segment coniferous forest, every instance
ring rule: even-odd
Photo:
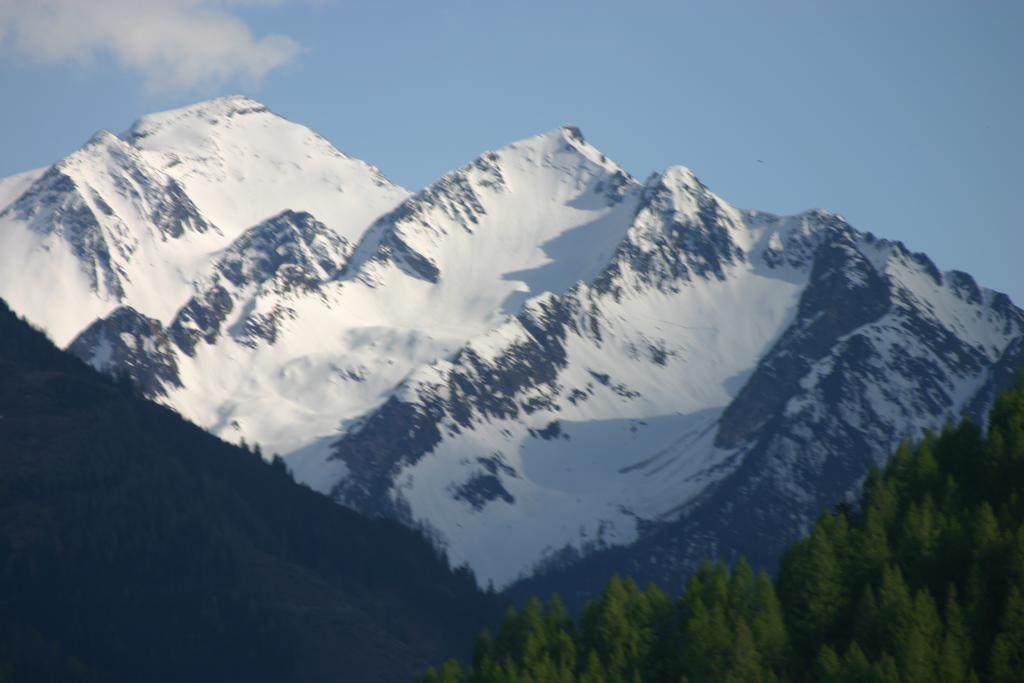
[[[629,580],[611,579],[601,596],[588,604],[578,621],[571,618],[558,598],[531,601],[520,611],[510,610],[495,635],[481,634],[465,672],[454,659],[422,676],[423,683],[633,683],[638,681],[764,683],[785,681],[835,683],[1015,682],[1024,680],[1024,378],[1015,390],[1000,394],[992,410],[987,434],[969,421],[926,437],[915,446],[901,445],[884,470],[870,473],[857,506],[843,504],[820,517],[811,533],[787,550],[774,580],[740,560],[733,567],[705,562],[676,600],[653,585],[642,589]]]
[[[472,642],[473,635],[502,611],[493,597],[479,592],[469,571],[452,569],[423,536],[394,522],[365,518],[292,481],[280,460],[266,462],[252,449],[227,445],[167,409],[137,397],[131,382],[111,380],[61,351],[0,303],[0,678],[1,682],[186,681],[407,681],[429,664]]]

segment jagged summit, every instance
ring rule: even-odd
[[[560,128],[573,139],[580,143],[585,143],[585,139],[579,127],[573,124],[563,124]]]
[[[582,136],[563,126],[482,154],[473,161],[444,175],[379,219],[362,240],[348,266],[349,274],[374,287],[390,280],[393,271],[430,283],[463,299],[462,291],[477,291],[479,316],[487,307],[513,314],[525,298],[543,291],[562,291],[578,280],[590,278],[601,268],[623,237],[623,227],[635,209],[639,184],[610,159],[582,140]]]
[[[79,355],[101,362],[112,355],[150,374],[146,385],[191,417],[232,439],[242,434],[274,451],[288,452],[334,434],[339,419],[354,418],[383,399],[413,369],[444,356],[518,311],[522,302],[544,292],[559,292],[596,274],[610,258],[635,208],[640,185],[575,133],[561,128],[490,151],[391,207],[360,233],[345,232],[329,217],[347,200],[367,204],[373,197],[314,185],[286,195],[290,204],[240,231],[238,216],[269,198],[246,188],[250,182],[286,183],[293,163],[264,166],[263,178],[249,179],[251,166],[274,154],[300,156],[295,144],[320,144],[294,125],[257,112],[243,118],[265,118],[273,137],[256,128],[194,122],[187,116],[171,116],[177,122],[139,140],[141,156],[179,180],[207,216],[223,216],[222,206],[236,190],[246,190],[246,204],[215,223],[226,237],[171,316],[139,312],[161,322],[150,343],[119,343],[123,318],[102,321],[75,348]],[[146,348],[169,350],[171,354],[144,359]],[[275,139],[295,134],[294,144],[271,147]],[[225,151],[244,143],[244,148],[228,156]],[[261,158],[251,161],[249,151],[256,148]]]
[[[99,368],[133,373],[142,389],[219,435],[283,454],[299,479],[347,504],[431,528],[454,559],[501,585],[541,564],[612,545],[627,545],[685,512],[694,521],[677,546],[655,556],[663,576],[675,581],[695,556],[739,550],[767,558],[827,501],[848,492],[895,441],[969,411],[981,413],[1020,356],[1024,312],[962,273],[943,273],[923,255],[857,230],[836,214],[816,209],[789,217],[735,208],[680,165],[637,181],[569,124],[493,149],[411,195],[304,126],[285,120],[250,98],[230,97],[143,117],[122,138],[103,131],[51,169],[0,180],[0,295],[63,344]]]
[[[100,129],[94,133],[83,146],[83,150],[94,146],[101,145],[125,144],[121,138],[110,131],[105,129]]]
[[[496,155],[509,159],[519,158],[526,163],[546,164],[573,163],[568,160],[577,155],[590,162],[614,173],[628,174],[617,164],[587,141],[578,127],[574,125],[566,124],[550,130],[509,144],[481,156]]]
[[[123,137],[99,130],[82,147],[41,173],[4,182],[0,195],[9,199],[0,208],[0,294],[19,310],[33,311],[35,322],[45,327],[59,344],[68,344],[87,324],[124,304],[168,325],[175,312],[194,291],[194,283],[209,274],[220,252],[251,227],[287,210],[309,213],[343,240],[354,244],[374,219],[394,207],[409,194],[367,163],[345,156],[312,130],[274,115],[261,104],[245,97],[228,97],[144,117]]]
[[[692,188],[696,190],[708,191],[706,186],[701,182],[690,168],[682,165],[672,165],[659,174],[655,174],[660,182],[667,186]]]
[[[56,163],[54,167],[59,170],[64,171],[92,167],[93,172],[102,173],[106,171],[102,166],[108,164],[111,156],[117,164],[117,161],[131,159],[131,163],[138,164],[140,159],[138,150],[118,136],[107,130],[101,129],[92,134],[83,146]]]

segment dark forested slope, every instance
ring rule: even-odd
[[[0,681],[318,681],[404,681],[440,656],[456,652],[490,619],[495,601],[478,593],[468,571],[452,571],[426,540],[393,522],[366,519],[293,482],[280,462],[267,464],[249,450],[226,445],[166,409],[133,396],[132,385],[108,380],[53,346],[0,302]]]
[[[426,682],[519,683],[544,681],[601,683],[696,682],[947,683],[1018,683],[1024,680],[1024,378],[1016,389],[999,395],[991,412],[987,437],[969,421],[924,439],[916,447],[900,446],[883,474],[875,470],[868,478],[859,507],[842,506],[821,517],[809,535],[787,550],[775,581],[741,561],[732,569],[706,563],[689,581],[682,596],[675,602],[653,585],[642,591],[631,581],[612,580],[601,596],[586,607],[579,622],[574,622],[556,598],[546,606],[533,599],[521,613],[510,612],[495,638],[481,637],[466,675],[454,661],[426,676]]]

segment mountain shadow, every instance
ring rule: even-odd
[[[498,614],[496,598],[479,592],[468,569],[452,569],[424,537],[392,521],[367,519],[292,481],[281,460],[266,463],[255,450],[227,445],[167,409],[137,397],[131,382],[108,379],[59,349],[0,302],[0,681],[400,681],[459,648]]]

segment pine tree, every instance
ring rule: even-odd
[[[927,577],[935,555],[939,539],[941,520],[938,519],[933,500],[929,494],[925,494],[923,502],[911,504],[903,519],[899,536],[901,540],[900,555],[900,564],[906,575],[913,579]]]
[[[825,683],[836,683],[840,680],[841,668],[841,664],[838,656],[834,649],[829,645],[823,645],[818,655],[816,665],[816,673],[815,680]]]
[[[470,683],[484,683],[492,678],[496,671],[494,642],[486,628],[478,638],[474,647],[469,679]]]
[[[950,585],[948,592],[944,610],[944,632],[938,670],[941,680],[959,683],[966,681],[971,667],[971,642],[965,626],[955,586]]]
[[[543,606],[540,600],[536,598],[531,598],[519,617],[516,632],[518,658],[524,669],[529,670],[530,663],[539,662],[547,653],[547,644],[546,631],[543,616]]]
[[[456,660],[450,659],[445,663],[440,672],[438,679],[438,683],[460,683],[462,679],[461,667]]]
[[[736,634],[727,670],[723,680],[727,683],[763,683],[763,675],[761,659],[756,647],[752,632],[744,619],[739,619],[736,628]]]
[[[869,681],[873,678],[873,674],[871,665],[865,654],[857,642],[852,641],[842,659],[842,668],[839,680],[843,683],[863,683]]]
[[[931,494],[942,481],[938,464],[933,452],[933,445],[935,441],[934,435],[929,431],[914,450],[908,474],[912,483],[910,489],[906,494],[911,498],[919,498]]]
[[[872,582],[879,577],[884,566],[892,560],[885,523],[886,514],[882,508],[884,504],[881,498],[883,494],[876,494],[873,505],[866,507],[863,514],[863,527],[852,535],[851,570],[851,579],[856,583]]]
[[[1024,675],[1024,594],[1015,586],[1011,591],[1005,607],[1000,630],[993,644],[991,662],[992,683],[1019,683]]]
[[[780,585],[787,608],[787,625],[792,636],[801,647],[812,648],[826,636],[844,602],[842,571],[835,544],[843,542],[846,528],[844,518],[825,515],[806,540],[797,542],[784,558],[780,579]]]
[[[731,615],[735,618],[751,616],[751,610],[753,606],[753,596],[755,575],[750,565],[744,558],[739,558],[732,570],[729,585],[728,607]]]
[[[751,625],[756,645],[761,655],[765,670],[777,672],[781,671],[786,658],[788,643],[788,638],[781,604],[775,592],[774,586],[767,574],[761,573],[755,578],[753,601],[754,605]]]
[[[939,654],[936,648],[942,641],[942,628],[939,616],[933,600],[927,592],[920,590],[914,595],[913,608],[913,618],[906,638],[903,654],[903,678],[908,683],[931,683],[938,679],[938,668]]]
[[[883,643],[880,626],[880,613],[874,591],[869,583],[864,589],[860,599],[857,604],[854,615],[854,636],[868,652],[876,653],[882,650]]]
[[[500,661],[514,656],[519,652],[522,644],[519,634],[519,615],[515,608],[509,606],[499,628],[494,643],[494,658]]]
[[[697,598],[693,603],[684,623],[682,660],[685,674],[693,681],[718,680],[725,674],[726,661],[732,647],[732,634],[723,604],[718,604],[709,609],[705,606],[703,600]]]
[[[895,656],[905,651],[911,625],[914,619],[913,602],[908,588],[898,567],[890,566],[884,569],[877,600],[878,610],[877,630],[882,644],[886,652]]]
[[[876,683],[902,683],[902,681],[896,661],[891,655],[884,654],[874,668],[874,679]]]
[[[1012,539],[1009,543],[1008,552],[1008,560],[1007,564],[1008,572],[1007,581],[1009,585],[1013,586],[1024,587],[1024,521],[1017,528]]]
[[[974,513],[971,528],[971,541],[973,548],[972,565],[968,576],[967,589],[970,628],[976,640],[989,645],[992,641],[997,623],[998,609],[996,596],[993,591],[993,578],[990,574],[992,568],[997,564],[1001,539],[998,523],[989,501],[984,501]]]
[[[608,679],[605,677],[604,670],[597,653],[592,649],[588,654],[586,665],[583,672],[578,679],[579,683],[608,683]]]
[[[739,559],[731,573],[725,563],[702,562],[676,604],[654,586],[640,592],[632,581],[613,578],[604,593],[585,609],[578,631],[556,597],[544,608],[538,601],[527,604],[522,613],[510,612],[493,642],[485,634],[478,641],[467,683],[638,683],[642,681],[757,681],[761,683],[828,681],[835,683],[912,683],[936,681],[955,683],[1005,683],[1024,679],[1024,384],[992,414],[993,434],[987,439],[966,420],[915,447],[901,446],[886,471],[869,474],[859,512],[846,508],[822,516],[808,537],[794,544],[784,557],[777,584]],[[429,683],[463,680],[455,667],[427,673]],[[941,615],[933,596],[944,595]]]

